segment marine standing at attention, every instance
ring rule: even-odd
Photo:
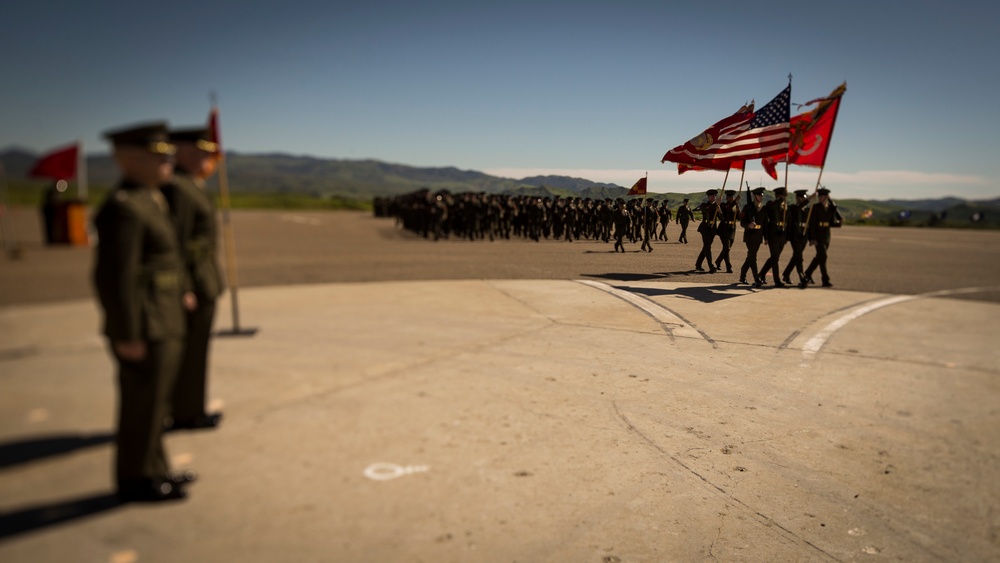
[[[204,182],[214,173],[219,146],[211,140],[211,131],[206,127],[173,130],[168,137],[176,147],[175,165],[173,179],[161,188],[169,204],[171,217],[175,226],[187,276],[197,300],[197,306],[186,313],[186,334],[182,361],[172,395],[168,430],[214,428],[221,422],[222,414],[218,412],[209,413],[205,410],[207,390],[207,370],[210,336],[217,300],[223,289],[216,249],[217,233],[214,204]]]
[[[174,147],[168,141],[166,123],[151,123],[105,133],[113,146],[114,157],[123,178],[102,204],[93,220],[98,235],[93,280],[103,314],[103,329],[118,367],[119,402],[115,468],[118,496],[123,501],[157,501],[184,498],[186,485],[197,478],[193,471],[171,472],[162,439],[164,421],[181,357],[185,327],[184,308],[194,306],[194,295],[184,289],[185,278],[175,231],[159,186],[171,178]]]

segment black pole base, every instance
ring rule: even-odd
[[[232,328],[234,329],[223,330],[217,331],[214,335],[219,337],[240,336],[254,336],[258,332],[258,328]]]

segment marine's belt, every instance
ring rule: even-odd
[[[201,261],[212,256],[213,252],[213,249],[208,241],[202,241],[196,240],[187,242],[186,247],[186,256],[189,262],[193,263]]]
[[[827,222],[819,222],[818,225],[820,227],[829,227],[831,223]]]
[[[783,222],[776,222],[776,226],[781,227],[785,226],[785,223]]]
[[[750,225],[752,226],[747,226],[746,229],[753,230],[758,230],[762,228],[762,226],[760,225]]]
[[[159,271],[150,271],[142,272],[139,276],[140,283],[144,285],[149,284],[158,290],[170,290],[180,287],[181,278],[179,272],[175,270],[161,270]]]

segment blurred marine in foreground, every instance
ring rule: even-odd
[[[215,207],[210,195],[206,190],[205,182],[214,172],[219,146],[210,140],[210,130],[206,127],[173,130],[168,137],[176,147],[175,165],[172,180],[161,188],[169,204],[170,215],[176,229],[185,271],[197,301],[195,308],[186,312],[186,336],[184,340],[183,355],[171,401],[167,429],[189,429],[214,428],[221,422],[222,413],[206,413],[207,370],[210,334],[216,307],[216,300],[222,292],[223,285],[217,261]]]
[[[176,472],[170,470],[162,439],[164,421],[181,357],[185,330],[184,307],[194,307],[194,296],[186,290],[176,233],[168,215],[167,204],[158,187],[171,177],[174,146],[168,143],[166,123],[150,123],[107,132],[122,179],[97,211],[94,222],[99,237],[93,279],[104,317],[103,329],[118,367],[119,400],[115,471],[118,496],[123,501],[157,501],[184,498],[185,486],[196,478],[194,471]]]

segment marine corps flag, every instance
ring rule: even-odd
[[[765,159],[761,162],[769,175],[776,179],[775,164],[786,160],[790,164],[823,168],[839,107],[839,102],[846,89],[846,82],[836,88],[829,96],[808,102],[802,106],[818,104],[816,108],[810,111],[791,118],[791,136],[787,154]]]
[[[645,195],[647,192],[647,177],[643,177],[638,180],[631,188],[626,195],[628,196],[637,195]]]
[[[77,168],[79,145],[75,143],[74,144],[54,151],[41,157],[35,164],[29,173],[30,177],[41,177],[50,178],[54,180],[65,180],[73,178],[77,175]]]

